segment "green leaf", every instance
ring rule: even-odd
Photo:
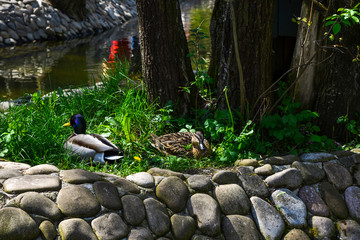
[[[327,21],[325,24],[325,26],[327,26],[331,25],[335,23],[335,21]]]
[[[341,25],[338,23],[336,23],[333,28],[333,32],[335,36],[336,35],[340,32],[341,28]]]
[[[310,141],[315,142],[321,142],[321,140],[322,138],[318,135],[315,134],[311,136]]]
[[[360,21],[358,17],[354,16],[351,17],[354,22],[359,23]]]

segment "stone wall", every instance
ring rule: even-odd
[[[124,178],[110,174],[90,172],[78,169],[60,171],[54,166],[45,164],[32,167],[26,164],[1,161],[0,166],[0,239],[102,239],[211,239],[311,239],[360,239],[360,153],[340,151],[335,153],[314,153],[304,154],[299,157],[292,155],[277,157],[271,157],[260,162],[252,159],[239,160],[233,169],[214,171],[205,169],[196,174],[185,174],[157,168],[131,175]]]
[[[70,18],[59,10],[51,6],[47,1],[41,0],[0,0],[0,47],[11,45],[19,44],[36,40],[69,39],[83,37],[109,29],[121,24],[127,20],[137,15],[136,11],[135,0],[86,0],[87,17],[82,21],[77,21]]]

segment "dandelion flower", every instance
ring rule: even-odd
[[[134,156],[134,160],[138,162],[141,162],[141,158],[137,156]]]

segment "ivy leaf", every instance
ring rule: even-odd
[[[336,35],[340,32],[341,28],[341,27],[340,23],[336,23],[333,28],[333,32],[335,36]]]
[[[318,135],[315,134],[311,136],[310,141],[315,142],[321,142],[321,137]]]

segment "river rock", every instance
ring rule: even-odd
[[[239,173],[239,177],[241,184],[245,191],[248,196],[256,196],[264,198],[270,195],[267,187],[263,180],[250,169],[246,167],[239,167],[237,169]]]
[[[118,191],[116,187],[113,184],[108,182],[98,181],[93,184],[93,186],[96,197],[101,205],[109,209],[115,210],[119,210],[122,207]]]
[[[162,169],[156,167],[149,169],[147,172],[154,176],[166,176],[164,177],[172,176],[176,176],[183,180],[185,179],[184,175],[181,173],[172,171],[168,169]]]
[[[113,182],[113,183],[118,189],[120,195],[124,195],[126,193],[132,193],[136,194],[140,193],[140,190],[137,185],[123,178],[119,178],[114,181]]]
[[[248,217],[239,215],[228,215],[223,218],[222,221],[223,232],[226,240],[236,240],[241,239],[252,240],[252,239],[256,240],[260,239],[260,233],[259,233],[253,220]]]
[[[167,212],[166,208],[162,203],[155,199],[151,198],[148,198],[144,200],[144,204],[146,212],[146,214],[149,226],[151,230],[155,235],[159,237],[165,235],[170,229],[170,219]]]
[[[285,170],[284,170],[274,174],[268,177],[264,180],[270,187],[283,187],[287,188],[292,189],[298,188],[302,183],[302,176],[299,170],[298,170],[294,168],[290,168]]]
[[[21,171],[29,169],[31,166],[29,164],[13,162],[1,161],[0,162],[0,169],[15,169]]]
[[[303,162],[325,162],[331,160],[336,159],[336,156],[332,154],[328,153],[319,152],[317,153],[305,153],[300,156],[300,160]]]
[[[328,207],[322,199],[320,195],[316,192],[315,188],[314,188],[310,186],[305,186],[300,189],[298,194],[299,196],[305,204],[308,210],[308,211],[314,215],[320,216],[327,217],[330,215],[330,211]]]
[[[126,195],[121,198],[121,200],[123,207],[124,219],[130,224],[134,226],[139,225],[145,218],[145,209],[144,205],[142,201],[139,197],[132,195]]]
[[[60,171],[60,176],[62,179],[64,181],[68,183],[77,184],[87,183],[91,183],[102,180],[102,177],[95,173],[91,172],[81,169],[72,169],[70,170],[64,170]]]
[[[59,208],[64,215],[71,217],[91,217],[96,215],[100,210],[100,205],[93,194],[86,187],[80,186],[75,185],[73,186],[65,187],[60,190],[57,199],[57,203]]]
[[[40,232],[38,227],[35,221],[24,211],[18,208],[10,207],[6,207],[0,210],[0,239],[13,240],[30,240],[34,239],[38,236]]]
[[[355,240],[360,239],[360,226],[356,221],[352,220],[342,220],[337,222],[336,221],[336,226],[339,232],[339,239],[344,239]]]
[[[348,170],[346,168],[339,164],[332,162],[328,162],[324,163],[324,169],[327,175],[329,182],[335,185],[336,188],[341,191],[345,190],[348,187],[352,185],[352,177]]]
[[[200,193],[196,193],[190,197],[187,203],[187,208],[189,212],[190,216],[197,218],[197,224],[200,231],[205,234],[209,236],[215,236],[219,234],[221,225],[220,220],[220,209],[218,203],[210,196],[206,194]]]
[[[335,225],[331,219],[326,217],[316,216],[314,216],[309,220],[309,224],[311,228],[311,233],[315,239],[332,239],[335,237],[336,233]]]
[[[259,162],[255,159],[241,159],[237,160],[234,164],[234,166],[246,166],[257,167],[259,166]]]
[[[345,202],[341,195],[334,186],[327,182],[322,182],[320,185],[320,189],[322,197],[326,203],[332,213],[337,217],[341,219],[343,219],[347,218],[348,214],[348,210]]]
[[[232,184],[230,183],[238,184],[239,180],[236,172],[235,171],[225,170],[221,170],[217,172],[216,172],[212,178],[212,181],[218,184]]]
[[[35,166],[28,169],[24,171],[24,174],[32,175],[41,174],[45,174],[56,173],[60,171],[56,166],[48,164],[42,164]]]
[[[126,237],[129,231],[128,227],[117,213],[108,213],[94,219],[91,223],[92,228],[98,238],[98,239],[105,240],[120,239]]]
[[[304,183],[309,185],[314,184],[320,181],[325,177],[325,173],[323,169],[316,163],[312,163],[302,162],[297,161],[292,164],[292,167],[298,169],[300,172],[302,176]]]
[[[58,228],[59,233],[62,240],[80,239],[93,240],[98,240],[98,239],[88,223],[84,220],[79,218],[70,218],[72,219],[67,219],[60,222]]]
[[[187,187],[183,181],[179,178],[174,176],[170,176],[160,182],[156,189],[156,195],[159,199],[160,200],[166,204],[168,208],[175,212],[179,212],[181,211],[185,208],[187,197],[188,199],[189,191]]]
[[[310,240],[310,239],[307,234],[303,231],[299,229],[293,229],[285,235],[284,240]]]
[[[197,192],[207,192],[211,190],[213,186],[212,182],[210,177],[205,175],[193,175],[188,178],[187,177],[187,182],[190,188],[196,191]]]
[[[52,240],[56,239],[57,233],[57,231],[53,223],[47,220],[43,220],[39,226],[40,232],[41,230],[42,239],[48,240]]]
[[[135,228],[131,229],[130,234],[128,236],[128,240],[140,240],[138,239],[145,240],[151,240],[155,239],[153,238],[151,233],[147,228],[139,227],[140,228]]]
[[[0,169],[0,179],[6,179],[14,177],[24,176],[23,175],[19,170],[15,169]]]
[[[277,206],[284,217],[289,227],[294,228],[303,228],[307,225],[306,218],[306,207],[304,203],[296,194],[291,191],[287,189],[280,189],[273,192],[271,196],[272,201],[274,202],[275,206]]]
[[[34,214],[38,215],[43,216],[52,220],[56,220],[60,218],[61,217],[61,213],[56,204],[48,198],[39,193],[35,192],[28,192],[21,194],[15,198],[15,200],[16,204],[20,206],[22,209],[28,213]]]
[[[256,174],[262,176],[266,176],[274,174],[274,170],[270,164],[266,164],[262,166],[255,169],[254,172]]]
[[[253,217],[255,222],[259,229],[262,235],[266,239],[280,239],[285,229],[285,224],[279,212],[272,206],[267,202],[260,198],[253,195],[250,199],[252,204],[251,208]]]
[[[356,186],[351,186],[346,189],[344,194],[345,196],[345,201],[349,210],[350,216],[355,220],[359,222],[360,222],[360,188]]]
[[[137,173],[127,176],[126,179],[142,187],[149,188],[154,187],[155,185],[154,179],[150,173],[144,172],[140,172],[138,173]]]
[[[275,156],[267,158],[263,160],[262,159],[262,163],[266,164],[277,165],[286,165],[291,164],[296,161],[299,161],[299,157],[295,155],[287,155],[283,156]]]
[[[184,215],[179,214],[175,214],[170,218],[171,224],[171,228],[174,235],[175,239],[180,240],[186,240],[191,238],[191,237],[194,233],[196,229],[196,222],[192,217]]]
[[[16,193],[20,193],[30,191],[38,191],[36,192],[45,191],[49,191],[58,190],[61,188],[61,184],[60,180],[57,176],[45,175],[25,175],[23,176],[10,178],[8,179],[3,183],[4,191],[9,193],[13,192]]]
[[[249,212],[250,208],[250,202],[245,192],[239,185],[235,184],[224,184],[226,185],[221,185],[215,188],[215,196],[219,204],[222,211],[225,215],[232,215],[236,214],[245,215]]]

